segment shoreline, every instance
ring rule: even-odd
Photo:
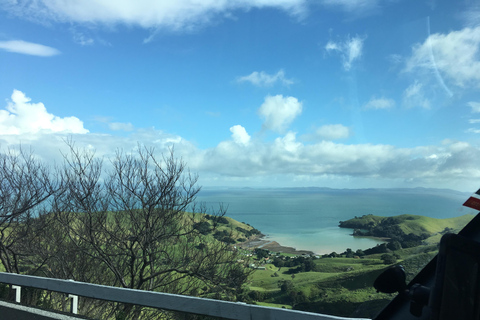
[[[293,247],[284,246],[277,242],[277,241],[265,239],[267,237],[262,234],[262,235],[238,244],[236,245],[240,248],[247,249],[254,249],[259,248],[266,249],[272,252],[300,255],[317,255],[313,251],[305,250],[298,250]]]
[[[320,253],[309,250],[298,249],[294,247],[285,246],[281,244],[273,239],[269,239],[269,235],[260,234],[260,235],[241,243],[236,244],[239,248],[252,250],[258,248],[266,249],[272,252],[284,253],[288,254],[301,255],[317,255],[319,256],[333,252],[337,252],[338,250],[325,251],[325,253]],[[383,242],[387,242],[391,239],[386,237],[363,236],[359,236],[351,234],[349,236],[361,238],[369,238],[375,240],[379,240]],[[346,250],[346,248],[341,251],[342,252]]]

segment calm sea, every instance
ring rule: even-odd
[[[439,218],[445,218],[454,217],[466,214],[474,214],[478,212],[461,206],[470,194],[451,190],[418,188],[412,189],[344,189],[312,188],[290,188],[286,189],[203,189],[196,200],[206,203],[208,207],[217,207],[221,203],[228,207],[227,215],[241,222],[247,223],[260,230],[272,240],[277,241],[283,245],[313,251],[319,254],[334,252],[343,252],[346,248],[357,249],[365,249],[376,245],[379,241],[374,239],[354,237],[350,235],[352,230],[338,228],[339,221],[367,214],[386,216],[405,214],[413,214]]]

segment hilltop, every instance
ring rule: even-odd
[[[340,221],[339,226],[342,228],[349,228],[354,229],[353,235],[358,236],[370,236],[375,237],[388,238],[390,242],[398,241],[403,248],[413,247],[419,245],[421,241],[426,241],[432,243],[439,241],[441,235],[450,232],[457,232],[471,220],[474,216],[469,214],[457,217],[444,219],[439,219],[423,216],[406,214],[390,217],[382,217],[369,214],[344,221]]]

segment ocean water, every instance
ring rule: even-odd
[[[337,227],[340,221],[367,214],[390,216],[405,214],[423,215],[436,218],[445,218],[454,217],[466,214],[476,214],[477,211],[461,206],[470,194],[451,190],[418,188],[412,189],[339,189],[317,188],[251,189],[226,189],[203,189],[197,197],[197,201],[203,202],[210,208],[218,208],[219,203],[228,206],[227,215],[241,222],[247,223],[258,229],[273,241],[277,241],[283,245],[305,250],[310,250],[320,254],[335,252],[343,252],[347,247],[353,250],[369,248],[382,242],[376,239],[351,236],[352,230]]]

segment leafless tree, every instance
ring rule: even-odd
[[[28,243],[38,231],[46,227],[46,220],[40,219],[46,212],[46,208],[53,195],[60,192],[62,183],[50,168],[34,156],[32,152],[27,152],[21,148],[17,150],[10,149],[0,155],[0,260],[7,272],[21,273],[21,259],[28,254]]]
[[[151,290],[200,296],[204,295],[226,298],[233,298],[237,289],[246,281],[249,271],[237,262],[241,257],[229,244],[217,241],[200,234],[194,227],[198,222],[207,221],[202,213],[205,208],[195,205],[196,196],[200,189],[197,185],[197,176],[190,173],[181,159],[175,159],[173,150],[159,160],[152,149],[140,147],[132,154],[120,151],[108,162],[109,170],[104,169],[103,161],[90,152],[77,149],[70,143],[70,154],[65,157],[65,166],[61,173],[67,190],[55,198],[55,210],[57,219],[65,229],[63,243],[68,243],[75,255],[85,256],[89,262],[105,274],[100,283],[134,289]],[[138,317],[143,309],[125,305],[121,311],[125,317]],[[225,211],[221,210],[216,215],[224,215]]]

